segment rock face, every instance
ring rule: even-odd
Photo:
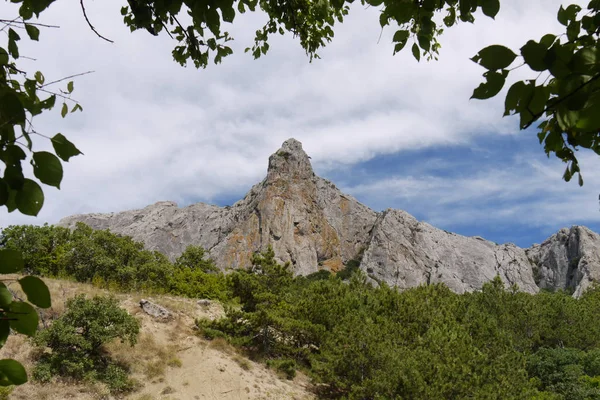
[[[425,284],[444,283],[453,291],[460,293],[477,289],[497,275],[508,285],[517,284],[521,290],[533,293],[538,291],[532,272],[532,265],[528,259],[525,251],[512,244],[498,245],[477,237],[467,237],[437,229],[426,223],[420,222],[404,211],[387,210],[380,215],[374,227],[369,246],[364,254],[361,267],[373,280],[385,282],[403,289]]]
[[[367,246],[370,231],[377,217],[376,213],[350,196],[342,194],[331,182],[315,176],[307,154],[303,151],[301,143],[294,139],[286,141],[280,149],[270,157],[267,177],[260,183],[254,186],[244,198],[230,207],[222,208],[201,203],[182,208],[171,202],[160,202],[143,209],[110,214],[75,215],[61,220],[60,225],[70,227],[81,221],[96,229],[109,229],[116,233],[132,236],[136,240],[144,242],[147,248],[160,251],[173,259],[183,252],[189,244],[202,245],[221,268],[244,268],[250,266],[253,253],[264,249],[271,244],[280,262],[290,262],[296,274],[308,274],[324,268],[336,271]]]
[[[585,227],[575,226],[569,229],[563,228],[540,245],[535,245],[526,250],[528,257],[534,262],[535,266],[533,270],[536,281],[541,288],[554,289],[563,289],[574,292],[574,296],[579,296],[594,282],[600,282],[600,236]]]
[[[323,269],[338,271],[350,260],[361,260],[360,267],[374,280],[402,288],[442,282],[458,293],[475,290],[498,275],[508,285],[516,284],[521,290],[533,293],[542,288],[572,290],[578,296],[593,282],[600,280],[600,236],[583,227],[563,229],[540,245],[524,250],[511,244],[498,245],[478,237],[466,237],[444,231],[417,220],[405,212],[392,209],[377,213],[340,191],[332,183],[315,175],[307,155],[298,141],[289,138],[269,159],[267,177],[251,189],[244,198],[230,207],[219,207],[201,203],[182,208],[171,202],[160,202],[142,209],[117,213],[78,215],[65,218],[58,224],[72,228],[79,220],[96,229],[107,229],[145,243],[148,249],[161,251],[173,260],[190,244],[203,246],[221,268],[244,268],[250,266],[252,254],[272,246],[279,261],[290,263],[295,273],[305,275]]]

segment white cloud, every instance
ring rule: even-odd
[[[270,54],[256,62],[242,49],[251,44],[255,29],[265,21],[260,14],[245,14],[231,26],[236,54],[219,66],[212,65],[206,70],[182,68],[171,60],[170,52],[174,43],[165,35],[155,38],[143,31],[129,33],[118,13],[122,2],[106,0],[99,2],[86,2],[88,14],[96,28],[104,35],[116,41],[113,45],[100,40],[89,30],[76,4],[56,1],[44,15],[44,22],[62,25],[61,29],[42,31],[41,43],[22,44],[22,53],[39,59],[27,68],[44,70],[49,80],[93,69],[96,73],[75,80],[75,95],[85,110],[62,120],[57,112],[36,119],[36,128],[47,135],[62,132],[86,154],[67,163],[61,192],[46,187],[47,202],[37,220],[0,210],[0,224],[53,222],[72,213],[118,211],[168,199],[184,203],[193,199],[208,201],[225,194],[242,191],[264,177],[268,157],[288,137],[297,137],[321,170],[340,168],[384,154],[450,144],[466,144],[479,135],[517,133],[513,119],[502,119],[502,100],[468,101],[473,89],[480,83],[483,70],[468,59],[483,47],[498,42],[516,49],[528,38],[539,38],[542,34],[558,30],[555,16],[559,0],[505,1],[496,22],[480,16],[475,24],[462,24],[443,33],[440,62],[415,62],[408,50],[392,58],[391,29],[386,29],[379,40],[378,11],[355,5],[345,23],[337,27],[335,41],[320,53],[324,59],[310,63],[296,41],[289,36],[272,38]],[[511,185],[509,172],[493,182],[463,183],[470,194],[476,196],[482,186],[488,192],[504,192]],[[423,183],[423,177],[403,178],[407,197],[453,184],[442,182]],[[555,173],[551,179],[560,184]]]

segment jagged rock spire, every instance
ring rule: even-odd
[[[267,181],[271,182],[282,178],[291,179],[309,179],[313,177],[314,173],[308,156],[302,147],[302,143],[292,137],[283,143],[281,148],[270,156],[267,177]]]

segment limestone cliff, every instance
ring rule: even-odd
[[[534,264],[534,276],[540,288],[555,289],[563,289],[574,292],[575,296],[579,296],[594,282],[600,282],[600,236],[585,227],[575,226],[569,229],[565,227],[549,238],[540,245],[535,245],[525,251]]]
[[[572,290],[578,296],[593,282],[600,280],[600,236],[583,227],[563,229],[540,245],[525,250],[511,244],[498,245],[478,237],[466,237],[444,231],[417,220],[404,211],[392,210],[376,213],[353,198],[340,192],[332,183],[315,175],[307,155],[298,141],[289,138],[270,158],[266,178],[251,189],[244,198],[230,207],[220,207],[200,203],[181,208],[172,202],[160,202],[142,209],[108,214],[77,215],[65,218],[58,224],[71,227],[80,220],[96,229],[109,229],[116,233],[132,236],[136,240],[144,242],[147,248],[160,251],[174,260],[189,244],[202,245],[221,268],[244,268],[250,265],[252,254],[271,245],[280,262],[290,262],[295,274],[308,274],[321,269],[338,270],[351,259],[362,258],[360,268],[374,280],[402,288],[442,282],[458,293],[475,290],[497,275],[509,285],[515,284],[522,290],[533,293],[543,288]]]
[[[426,223],[420,222],[404,211],[387,210],[380,215],[374,227],[369,246],[365,253],[360,267],[375,281],[384,281],[391,285],[401,288],[407,288],[425,284],[444,283],[453,291],[460,293],[477,289],[497,275],[508,285],[516,284],[522,290],[532,293],[539,291],[533,277],[532,266],[524,250],[510,244],[498,245],[478,237],[466,237],[438,229]]]
[[[366,247],[370,231],[377,217],[376,213],[350,196],[342,194],[331,182],[315,176],[307,154],[303,150],[300,142],[290,139],[283,144],[282,148],[270,157],[267,177],[260,183],[254,186],[244,198],[230,207],[222,208],[201,203],[182,208],[171,202],[160,202],[140,210],[109,214],[74,215],[61,220],[60,225],[72,227],[79,220],[97,229],[109,229],[116,233],[132,236],[136,240],[144,242],[149,249],[161,251],[172,259],[179,255],[190,244],[200,245],[207,249],[218,265],[224,268],[239,268],[248,267],[253,253],[271,245],[280,261],[290,262],[296,274],[308,274],[324,268],[336,271]]]

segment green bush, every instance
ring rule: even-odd
[[[291,380],[296,376],[297,364],[294,360],[288,359],[274,359],[267,361],[267,365],[283,375],[286,379]]]
[[[179,268],[186,268],[194,270],[195,269],[207,273],[215,273],[219,271],[213,260],[206,257],[207,255],[204,249],[200,246],[189,245],[186,249],[175,261],[175,266]]]
[[[343,269],[336,273],[336,277],[337,277],[342,280],[346,280],[350,279],[351,276],[359,270],[360,264],[360,260],[356,260],[352,259],[354,260],[349,260],[345,265]]]
[[[68,377],[80,380],[100,380],[106,383],[112,391],[121,392],[131,390],[134,386],[127,376],[127,371],[121,366],[115,365],[104,350],[103,346],[112,340],[119,339],[133,346],[136,342],[139,331],[139,322],[118,306],[117,300],[109,297],[96,297],[88,299],[81,295],[68,300],[65,313],[53,322],[49,328],[39,331],[34,340],[36,345],[44,349],[49,348],[51,352],[43,352],[37,362],[33,375],[38,381],[47,382],[54,376]]]

